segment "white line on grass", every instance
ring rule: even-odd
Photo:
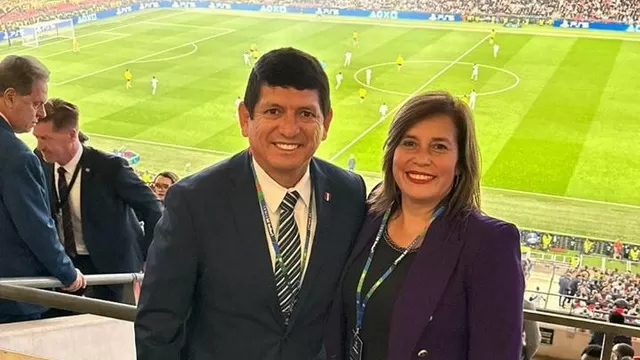
[[[568,201],[566,200],[577,202],[611,206],[617,206],[636,210],[640,210],[640,206],[622,203],[601,201],[582,198],[573,197],[531,192],[525,191],[501,188],[482,186],[482,190],[487,190],[504,193],[547,198]],[[361,175],[373,178],[381,179],[382,175],[381,173],[369,171],[356,171]]]
[[[193,41],[188,42],[169,48],[127,61],[105,68],[83,75],[66,80],[61,82],[55,83],[50,84],[58,86],[63,85],[79,80],[93,76],[104,72],[124,66],[128,64],[139,62],[146,59],[169,52],[182,47],[192,45],[226,35],[236,30],[231,29],[225,32],[209,36]]]
[[[137,139],[133,138],[129,138],[113,136],[100,134],[90,133],[85,133],[90,137],[103,138],[112,140],[116,140],[126,142],[137,143],[156,146],[172,148],[192,151],[205,152],[223,156],[230,156],[234,154],[232,153],[200,148],[171,144]]]
[[[430,78],[416,90],[408,96],[399,104],[391,110],[388,114],[381,118],[366,129],[348,144],[331,157],[329,161],[333,162],[340,156],[373,130],[387,119],[387,117],[391,115],[401,108],[404,104],[414,96],[418,94],[442,75],[448,70],[462,60],[466,56],[480,46],[485,43],[489,36],[488,34],[473,46],[458,57]]]
[[[162,58],[139,61],[135,62],[138,64],[142,63],[161,62],[169,61],[178,59],[183,58],[189,56],[193,54],[199,50],[198,46],[194,43],[190,44],[193,48],[190,52],[183,54],[177,55],[175,56]]]
[[[99,45],[105,43],[121,39],[127,37],[132,36],[128,34],[121,34],[120,36],[113,38],[97,42],[82,46],[82,49],[84,49]],[[73,50],[65,50],[63,51],[62,51],[51,54],[41,57],[41,59],[44,59],[71,52],[73,52]]]
[[[98,34],[107,34],[112,33],[112,30],[115,30],[130,27],[139,24],[139,22],[133,22],[127,24],[121,25],[111,28],[105,30],[95,31],[85,34],[76,36],[77,40],[78,39],[91,36]],[[175,11],[168,14],[163,15],[153,19],[154,20],[159,20],[179,15],[187,13],[184,11]],[[58,41],[47,42],[39,46],[38,45],[38,49],[44,48],[48,46],[54,45],[66,42],[69,42],[69,39],[56,40]],[[23,48],[15,51],[9,50],[13,54],[19,54],[30,51],[37,48]],[[107,24],[100,22],[99,22],[85,24],[88,25],[96,25],[101,26]],[[121,33],[114,33],[112,34],[125,35]],[[129,17],[125,17],[125,19],[130,19]]]
[[[141,23],[159,26],[176,27],[191,28],[195,29],[216,30],[222,30],[220,31],[231,30],[228,28],[224,28],[214,27],[195,25],[185,24],[169,23],[165,23],[153,21],[143,21]]]

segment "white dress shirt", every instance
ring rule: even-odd
[[[89,254],[83,238],[81,210],[81,187],[82,169],[80,169],[73,185],[70,190],[69,200],[73,230],[76,246],[76,251],[78,255],[87,255]],[[79,164],[83,151],[83,147],[81,145],[78,151],[74,156],[67,164],[63,166],[66,171],[65,175],[68,186],[69,185],[77,166],[81,166]],[[60,195],[58,191],[58,169],[62,166],[56,162],[54,165],[54,187],[59,199],[60,199]],[[62,225],[62,218],[61,213],[59,210],[57,215],[58,229],[60,237],[64,245],[64,235]]]
[[[303,280],[311,257],[311,252],[317,221],[317,212],[315,206],[315,198],[310,205],[312,188],[309,168],[298,183],[293,187],[288,189],[281,186],[264,171],[254,159],[252,159],[256,171],[256,175],[263,191],[265,201],[272,225],[277,238],[280,213],[279,207],[287,192],[297,191],[300,195],[298,200],[294,209],[294,215],[300,236],[301,259],[304,249],[308,217],[308,208],[312,209],[311,225],[310,232],[307,257],[303,269],[302,278]],[[265,230],[267,245],[271,256],[272,268],[275,272],[276,257],[267,226],[263,219]]]

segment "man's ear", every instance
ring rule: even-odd
[[[2,99],[5,103],[6,106],[11,109],[15,106],[15,102],[17,94],[16,90],[13,88],[7,88],[2,95]]]
[[[243,100],[238,107],[238,117],[241,129],[241,132],[244,137],[248,137],[249,129],[249,121],[251,120],[249,112]]]
[[[324,130],[322,138],[323,141],[326,140],[333,116],[333,111],[331,108],[328,113],[323,122]]]

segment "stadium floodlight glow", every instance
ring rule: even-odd
[[[56,38],[67,38],[71,39],[75,38],[74,24],[72,19],[58,19],[34,24],[22,27],[21,30],[21,38],[23,46],[32,47],[37,47],[45,40]]]

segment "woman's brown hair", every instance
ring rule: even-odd
[[[383,165],[383,182],[373,192],[369,200],[372,212],[381,214],[393,206],[392,211],[396,211],[401,204],[401,194],[393,175],[393,164],[394,154],[402,139],[409,130],[418,123],[439,115],[448,116],[452,121],[456,129],[456,137],[458,149],[458,156],[453,187],[445,199],[446,205],[445,216],[451,218],[463,217],[472,211],[480,209],[480,159],[473,118],[469,107],[464,103],[447,92],[438,91],[425,93],[412,98],[403,105],[396,114],[390,126],[384,146]]]

